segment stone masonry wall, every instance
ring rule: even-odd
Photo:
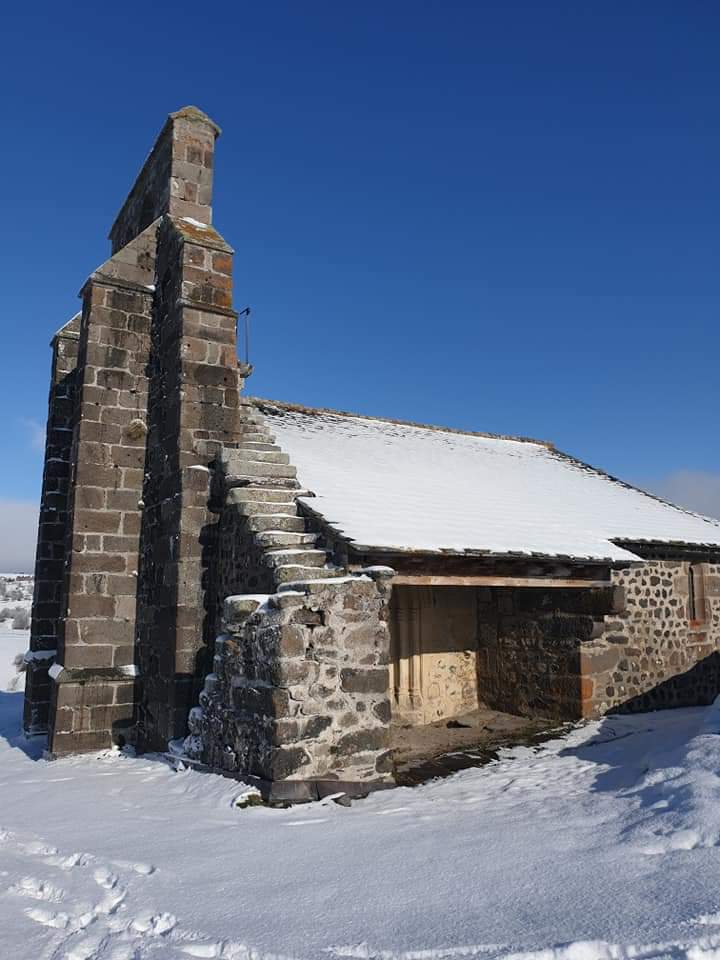
[[[694,564],[703,577],[698,587],[704,594],[702,616],[697,622],[691,622],[688,607],[689,592],[688,563],[679,561],[652,561],[613,572],[613,580],[624,599],[616,613],[606,617],[603,634],[582,645],[580,650],[584,716],[597,716],[607,712],[631,712],[711,703],[720,691],[720,564]]]
[[[518,588],[487,588],[478,590],[478,699],[493,708],[516,714],[564,719],[578,719],[582,714],[580,647],[604,630],[604,616],[612,610],[613,590]]]
[[[24,705],[24,728],[30,734],[47,733],[52,683],[47,673],[57,652],[59,623],[65,611],[64,582],[64,560],[69,521],[69,491],[74,424],[80,313],[55,334],[52,343],[53,351],[45,452],[36,555],[34,590],[29,654],[26,658],[27,664],[26,683],[27,692]]]
[[[720,564],[694,564],[702,610],[699,620],[690,621],[688,562],[652,560],[614,571],[607,590],[554,590],[494,588],[479,592],[478,698],[492,707],[513,713],[572,719],[600,716],[609,712],[631,712],[711,703],[720,692]]]
[[[363,575],[335,580],[321,580],[265,598],[229,597],[225,605],[225,633],[216,641],[215,670],[207,679],[198,708],[191,713],[187,747],[212,768],[253,775],[271,784],[274,798],[311,799],[320,784],[328,784],[326,792],[350,785],[357,787],[393,782],[389,737],[387,591],[382,578],[376,581]]]

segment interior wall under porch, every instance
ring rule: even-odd
[[[583,695],[580,656],[581,646],[603,632],[605,616],[612,610],[612,588],[605,589],[525,587],[394,586],[391,603],[391,700],[394,720],[402,724],[420,725],[458,716],[483,706],[517,715],[572,719],[582,716]]]
[[[605,588],[492,587],[477,591],[478,631],[478,696],[488,707],[509,713],[562,720],[575,720],[583,717],[587,691],[581,660],[582,651],[605,631],[605,617],[613,611],[614,595],[612,586]]]
[[[425,587],[395,586],[391,592],[391,651],[390,674],[391,700],[394,719],[404,724],[421,725],[467,713],[478,708],[476,590],[463,587]]]

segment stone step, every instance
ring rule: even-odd
[[[305,533],[305,521],[302,517],[269,513],[266,512],[262,514],[258,513],[248,514],[248,525],[253,532],[260,533],[267,531]]]
[[[276,464],[289,464],[289,455],[279,450],[268,451],[264,450],[252,449],[247,451],[246,458],[246,462]],[[245,459],[245,452],[241,447],[239,453]]]
[[[243,434],[251,432],[266,433],[268,429],[264,420],[256,419],[249,419],[243,418],[241,425],[241,430]]]
[[[259,545],[268,550],[287,548],[314,548],[318,536],[312,533],[299,533],[275,530],[261,532],[256,534],[256,539]]]
[[[273,443],[276,438],[269,431],[252,428],[247,430],[241,430],[240,437],[242,443],[250,442]]]
[[[236,453],[228,455],[226,462],[226,473],[240,476],[273,477],[296,478],[296,468],[286,463],[273,463],[247,459]]]
[[[228,490],[226,500],[228,504],[256,501],[270,503],[283,503],[294,507],[296,491],[282,488],[251,487],[247,486],[237,486]]]
[[[266,561],[276,567],[288,565],[293,565],[313,567],[323,567],[327,562],[327,555],[324,550],[314,549],[290,548],[292,549],[281,549],[268,551],[265,555]]]
[[[275,477],[264,477],[226,474],[223,480],[224,486],[226,490],[233,488],[239,487],[293,491],[295,496],[305,496],[312,495],[305,491],[301,491],[300,484],[295,478]]]
[[[330,576],[325,572],[322,577],[312,576],[306,576],[299,580],[283,582],[277,585],[276,590],[277,595],[287,592],[300,592],[311,595],[323,589],[324,581],[343,580],[349,579],[347,571],[341,568],[330,568]]]
[[[264,415],[252,404],[244,403],[241,401],[238,406],[240,415],[244,423],[256,421],[262,423],[264,422]]]
[[[292,564],[289,564],[276,567],[274,573],[277,584],[283,584],[296,581],[331,578],[342,574],[342,571],[332,567],[315,567]]]
[[[286,502],[275,502],[264,500],[260,501],[232,501],[233,506],[244,516],[263,515],[278,514],[292,517],[297,515],[294,504],[290,504]],[[235,491],[233,490],[228,493],[228,497],[232,496]]]
[[[236,449],[239,451],[246,451],[253,452],[257,451],[268,452],[282,452],[281,447],[275,444],[265,441],[247,441],[243,438]]]

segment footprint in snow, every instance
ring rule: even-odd
[[[70,919],[68,915],[64,913],[55,913],[50,911],[37,908],[28,908],[25,912],[28,917],[34,921],[48,927],[59,929],[65,929],[69,926]]]
[[[187,956],[198,958],[203,958],[213,960],[213,958],[220,958],[222,954],[222,943],[214,942],[198,943],[186,944],[180,948],[181,952]]]
[[[174,915],[164,912],[158,914],[148,910],[140,913],[132,920],[130,926],[133,931],[150,936],[162,936],[171,931],[177,925],[177,920]]]
[[[77,867],[84,867],[93,862],[95,858],[91,854],[85,853],[77,852],[67,856],[52,856],[47,858],[45,862],[49,865],[54,866],[64,871],[68,871]]]
[[[98,957],[103,941],[103,937],[88,937],[77,943],[75,943],[65,955],[65,960],[94,960]]]
[[[14,884],[8,888],[8,892],[13,894],[47,902],[58,902],[63,899],[65,892],[61,889],[48,882],[44,882],[32,877],[24,877],[18,883]]]
[[[110,954],[109,960],[136,960],[140,956],[132,945],[121,945],[115,947]]]
[[[112,916],[124,901],[127,893],[124,889],[118,888],[111,892],[101,901],[94,907],[94,914],[99,915]]]
[[[113,866],[123,869],[129,869],[140,875],[148,876],[154,873],[156,869],[154,865],[141,862],[123,861],[117,860],[112,862]]]
[[[52,856],[58,853],[58,848],[46,844],[41,841],[29,841],[31,842],[18,844],[19,849],[24,853],[31,856]]]
[[[665,837],[652,841],[641,848],[641,852],[648,856],[655,856],[674,851],[689,851],[701,846],[715,846],[714,842],[703,842],[701,837],[695,830],[685,829]]]
[[[94,879],[97,884],[107,890],[113,889],[116,885],[118,881],[118,877],[116,875],[106,868],[97,868],[94,873]]]

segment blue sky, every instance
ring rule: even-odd
[[[719,7],[706,2],[372,2],[273,2],[54,4],[42,2],[4,12],[0,57],[4,170],[2,254],[4,314],[0,382],[5,437],[0,501],[0,567],[27,565],[42,464],[39,439],[46,412],[49,337],[78,308],[77,292],[90,271],[108,256],[107,231],[168,111],[192,102],[223,126],[216,162],[215,224],[236,250],[236,307],[253,307],[253,394],[454,426],[546,438],[593,464],[708,511],[720,512],[720,448],[717,441],[720,251]]]

